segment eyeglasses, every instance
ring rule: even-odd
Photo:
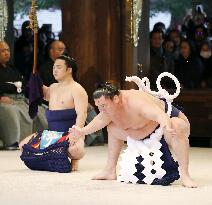
[[[203,31],[196,31],[195,34],[198,35],[203,35],[204,34]]]

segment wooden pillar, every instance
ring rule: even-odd
[[[138,76],[141,77],[147,76],[149,70],[150,62],[150,51],[149,28],[149,13],[150,7],[149,9],[150,0],[142,0],[142,14],[139,29],[139,38],[137,50],[137,63],[142,65],[142,72],[137,71]]]
[[[62,23],[63,31],[62,38],[69,49],[70,55],[77,60],[78,68],[78,77],[79,81],[85,88],[89,95],[91,101],[91,95],[98,83],[109,81],[120,82],[121,78],[121,29],[120,8],[119,1],[109,0],[102,1],[96,0],[62,0]]]
[[[6,3],[7,1],[8,15],[8,20],[7,29],[5,35],[5,40],[8,44],[10,48],[11,52],[11,59],[13,59],[13,55],[14,43],[14,36],[13,29],[14,13],[13,7],[14,1],[12,0],[7,0]]]
[[[130,39],[131,31],[131,27],[130,23],[131,19],[131,8],[129,3],[128,0],[124,0],[122,4],[122,46],[122,84],[124,89],[127,89],[132,87],[132,83],[125,82],[125,77],[128,76],[134,75],[133,60],[134,53],[133,50],[133,45]]]
[[[133,28],[135,27],[135,21],[139,20],[137,18],[137,14],[133,4],[133,0],[125,0],[121,2],[123,2],[122,13],[123,17],[122,20],[123,24],[122,26],[123,30],[122,35],[122,57],[123,55],[122,62],[123,63],[122,70],[122,81],[125,89],[136,88],[138,87],[135,84],[124,82],[125,76],[137,75],[140,77],[144,77],[148,73],[149,65],[149,9],[149,0],[142,0],[142,13],[141,20],[139,25],[138,36],[139,38],[137,47],[134,43],[135,40],[133,32],[134,32]],[[138,68],[138,64],[142,64],[142,72],[141,74]]]

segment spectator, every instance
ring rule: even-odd
[[[202,5],[196,5],[196,7],[193,11],[193,20],[196,26],[203,25],[206,23],[207,14],[204,12],[203,7]]]
[[[48,50],[48,56],[46,60],[41,66],[39,69],[40,76],[44,84],[44,85],[49,86],[53,83],[57,82],[56,81],[54,78],[53,73],[53,66],[56,59],[64,53],[66,48],[64,43],[62,41],[54,40],[54,41],[50,43]]]
[[[38,129],[42,129],[46,128],[47,124],[44,113],[44,108],[40,107],[39,108],[38,116],[33,120],[29,118],[28,111],[28,107],[27,100],[22,93],[23,89],[23,78],[19,72],[15,68],[8,64],[10,57],[10,51],[9,47],[6,42],[0,40],[0,127],[1,133],[0,137],[4,144],[5,149],[16,149],[19,142],[21,140],[28,135],[34,131]]]
[[[207,40],[208,36],[208,31],[203,25],[199,25],[194,28],[193,39],[196,49],[198,53],[200,52],[200,48],[203,42]]]
[[[165,71],[169,72],[173,74],[174,72],[174,58],[175,58],[174,54],[175,50],[175,46],[174,42],[170,39],[166,38],[163,43],[164,57],[165,64],[164,68],[164,72]]]
[[[188,10],[189,12],[184,19],[184,22],[182,26],[182,32],[185,33],[186,33],[186,37],[189,39],[192,39],[194,33],[195,27],[202,26],[206,28],[206,19],[207,15],[206,14],[203,10],[202,5],[197,5],[195,9],[191,10]]]
[[[181,33],[177,30],[170,30],[170,32],[168,34],[168,38],[174,42],[175,46],[174,55],[175,59],[177,59],[179,55],[179,48],[181,41]]]
[[[174,71],[174,57],[172,53],[170,53],[167,49],[166,52],[163,46],[164,37],[163,36],[163,32],[160,30],[153,30],[150,34],[150,68],[148,76],[150,80],[151,84],[151,87],[154,89],[156,85],[156,83],[155,83],[158,76],[159,75],[163,72],[165,72],[165,71],[173,73]],[[168,87],[169,87],[170,83],[169,79],[168,81],[163,79],[162,84],[163,86]],[[172,43],[173,46],[173,42],[167,42],[164,44],[168,45],[166,43]]]
[[[179,80],[183,88],[199,88],[200,86],[202,70],[202,64],[200,59],[196,54],[194,50],[194,48],[192,44],[189,40],[185,39],[184,38],[181,42],[180,47],[180,53],[179,57],[176,61],[175,68],[175,74],[176,76]]]
[[[23,76],[25,81],[27,82],[29,78],[30,74],[32,70],[33,62],[33,32],[29,27],[30,23],[29,21],[25,21],[22,25],[22,30],[21,28],[22,33],[21,35],[15,43],[14,54],[15,65],[18,70],[22,75]]]
[[[207,41],[203,43],[200,49],[200,57],[202,61],[203,65],[203,69],[202,82],[202,86],[203,88],[212,87],[212,50],[210,42]]]
[[[150,68],[148,77],[149,77],[151,84],[153,87],[154,88],[156,80],[158,76],[161,72],[165,71],[164,50],[163,52],[163,49],[162,44],[164,39],[163,32],[160,30],[152,30],[150,34]]]
[[[153,29],[154,30],[159,30],[163,32],[163,36],[166,32],[166,29],[165,24],[161,22],[158,22],[154,24]]]

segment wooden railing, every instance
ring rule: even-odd
[[[188,118],[190,122],[191,126],[191,137],[212,137],[212,89],[208,89],[206,90],[183,90],[180,95],[175,101],[176,103],[184,108],[184,112]]]

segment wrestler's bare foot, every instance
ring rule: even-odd
[[[117,178],[116,172],[114,169],[113,171],[106,169],[103,170],[103,171],[93,177],[92,180],[116,180]]]
[[[72,159],[71,162],[72,171],[78,171],[79,161],[79,160]]]
[[[189,176],[185,176],[187,177],[181,177],[183,187],[184,186],[190,188],[197,188],[198,187],[197,183],[192,180]]]

